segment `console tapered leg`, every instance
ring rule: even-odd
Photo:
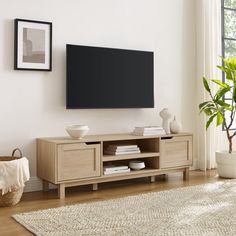
[[[60,199],[64,199],[65,197],[65,184],[59,184],[58,187],[58,196]]]
[[[155,176],[151,176],[150,179],[151,184],[152,183],[155,182]]]
[[[92,185],[93,191],[99,190],[98,189],[98,184],[97,183]]]
[[[184,172],[183,173],[183,179],[185,180],[189,180],[189,168],[185,168]]]

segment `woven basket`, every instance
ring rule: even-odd
[[[2,195],[2,190],[0,190],[0,207],[13,206],[17,204],[20,200],[22,196],[23,192],[23,187],[15,189],[14,188],[11,192],[5,193],[7,194]],[[13,156],[0,156],[0,161],[10,161],[22,158],[22,153],[20,149],[17,148],[13,150],[12,155]],[[15,154],[16,151],[18,151],[20,155],[21,156],[16,157]]]

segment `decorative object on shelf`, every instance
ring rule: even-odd
[[[22,153],[20,149],[17,148],[12,151],[12,156],[0,156],[0,180],[1,178],[0,185],[0,206],[3,207],[16,205],[20,200],[22,196],[23,191],[25,184],[25,182],[29,180],[30,176],[29,171],[29,163],[26,157],[22,157]],[[19,156],[17,158],[15,155],[16,150],[17,151],[19,152]]]
[[[172,116],[173,115],[169,112],[168,108],[164,108],[159,114],[162,119],[163,119],[162,122],[162,126],[166,133],[166,134],[170,134],[170,121],[169,121]]]
[[[52,59],[52,22],[46,22],[30,20],[22,19],[15,19],[14,23],[15,31],[14,67],[15,70],[30,70],[47,71],[51,71]]]
[[[70,125],[72,126],[67,126],[66,129],[67,133],[73,138],[78,139],[82,139],[88,132],[89,131],[89,127],[85,125]]]
[[[143,127],[135,127],[134,131],[133,132],[134,135],[148,136],[151,135],[165,135],[166,133],[164,129],[162,128],[164,127],[156,126],[145,126]]]
[[[134,170],[140,170],[145,168],[145,163],[142,161],[130,161],[129,163],[129,167]]]
[[[135,154],[140,153],[140,148],[136,145],[109,145],[104,152],[105,154],[112,155],[120,155],[131,154]]]
[[[121,173],[125,173],[130,172],[130,168],[127,166],[120,166],[111,165],[107,166],[104,166],[104,175],[116,174]]]
[[[182,127],[181,123],[177,121],[175,116],[174,115],[174,120],[170,122],[170,129],[171,133],[172,133],[176,134],[181,132],[182,131]]]

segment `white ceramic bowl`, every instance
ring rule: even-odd
[[[129,167],[134,170],[140,170],[144,168],[145,168],[145,163],[142,161],[130,161],[129,163]]]
[[[81,139],[88,133],[89,129],[89,127],[85,125],[70,125],[72,126],[67,126],[66,129],[67,132],[72,138],[77,139]]]

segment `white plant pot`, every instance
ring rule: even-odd
[[[228,153],[228,151],[217,151],[216,154],[217,170],[220,177],[229,178],[236,178],[236,152]]]

